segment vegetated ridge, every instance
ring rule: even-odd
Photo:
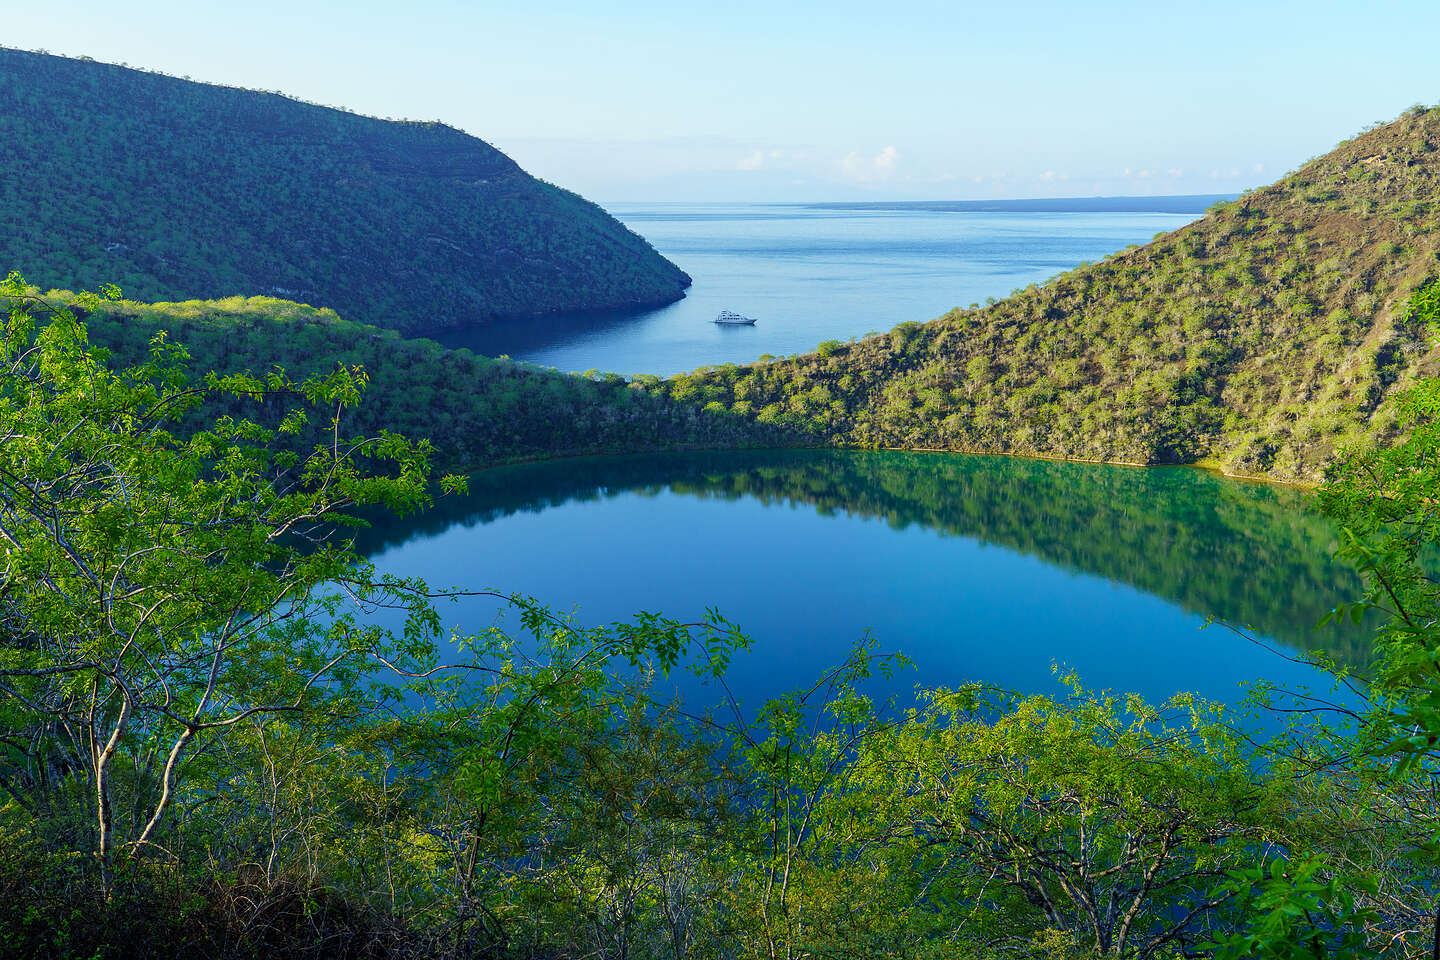
[[[476,324],[497,318],[576,310],[660,305],[681,298],[690,278],[594,203],[532,177],[490,144],[437,122],[392,122],[293,100],[285,95],[206,84],[107,64],[0,48],[0,261],[19,268],[41,288],[95,289],[113,282],[137,300],[215,299],[236,295],[276,296],[339,310],[350,318],[408,332]]]
[[[225,300],[146,304],[130,301],[103,302],[89,310],[75,309],[86,321],[90,342],[109,351],[116,366],[143,364],[158,333],[186,348],[196,371],[264,373],[279,368],[296,380],[329,373],[338,365],[363,367],[369,383],[360,404],[345,415],[347,430],[373,433],[388,430],[434,443],[437,464],[447,469],[471,470],[513,461],[601,453],[807,445],[813,440],[786,427],[733,416],[716,417],[694,406],[657,396],[615,374],[591,377],[561,373],[504,358],[494,359],[340,318],[334,311],[270,298],[235,298]],[[200,419],[226,413],[270,424],[292,405],[293,398],[277,398],[273,404],[233,399],[223,405],[207,404],[198,412]],[[316,422],[299,438],[302,445],[316,440],[328,425]],[[54,305],[76,306],[68,291],[55,291],[47,297]]]
[[[1071,569],[1129,583],[1206,615],[1229,609],[1234,620],[1306,650],[1321,648],[1351,664],[1364,653],[1344,645],[1355,637],[1312,633],[1328,607],[1292,620],[1293,612],[1335,595],[1307,560],[1323,557],[1323,576],[1334,576],[1332,530],[1321,520],[1298,513],[1290,491],[1232,489],[1199,519],[1190,515],[1194,504],[1216,498],[1180,492],[1212,483],[1204,474],[1114,470],[1078,474],[1058,463],[1016,461],[1006,469],[981,459],[919,458],[904,472],[887,469],[891,456],[777,449],[816,445],[813,437],[778,422],[763,422],[654,395],[655,377],[629,383],[617,375],[579,376],[483,356],[341,319],[335,312],[268,298],[233,298],[227,301],[174,303],[103,302],[84,314],[91,342],[110,350],[117,366],[142,363],[157,332],[187,347],[196,370],[261,373],[278,366],[294,378],[324,374],[339,364],[364,366],[369,381],[364,399],[345,416],[348,428],[371,433],[386,429],[433,442],[440,466],[467,471],[511,462],[593,454],[773,448],[761,461],[717,452],[688,459],[596,461],[563,475],[567,484],[608,469],[598,487],[617,491],[643,483],[670,483],[687,492],[721,495],[727,490],[884,518],[892,524],[916,523],[999,544]],[[404,530],[477,522],[468,500],[402,522]],[[203,411],[272,421],[288,404],[282,400],[269,406],[234,399],[223,410],[210,403]],[[1178,575],[1200,555],[1213,557],[1205,568],[1232,573],[1199,580]],[[1060,537],[1058,517],[1094,528],[1092,536]],[[1220,524],[1230,534],[1209,542],[1199,531]],[[502,492],[488,488],[484,503],[508,502]],[[314,442],[327,425],[318,421],[303,442]],[[568,486],[545,496],[555,501],[573,495]],[[696,478],[685,478],[686,464],[696,464]],[[62,292],[52,302],[74,305]]]
[[[1389,397],[1419,376],[1437,370],[1437,354],[1407,310],[1408,296],[1436,274],[1440,195],[1440,110],[1412,109],[1397,120],[1366,132],[1270,186],[1216,206],[1193,224],[983,307],[960,308],[928,323],[909,323],[857,342],[828,341],[808,355],[694,371],[654,386],[669,397],[796,428],[830,444],[1004,453],[1131,463],[1209,463],[1235,474],[1295,481],[1317,481],[1339,448],[1366,435],[1385,443],[1399,430]]]

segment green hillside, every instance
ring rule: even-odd
[[[809,439],[785,427],[709,412],[653,395],[615,375],[589,378],[445,348],[431,340],[403,338],[394,332],[341,319],[334,311],[268,298],[235,298],[226,300],[147,304],[130,301],[104,302],[84,315],[91,343],[111,351],[115,365],[137,365],[149,356],[151,338],[159,331],[188,350],[194,372],[264,372],[279,367],[295,379],[331,372],[338,365],[362,365],[370,382],[362,403],[346,417],[349,430],[372,434],[383,429],[434,442],[441,466],[470,470],[508,461],[597,453],[807,444]],[[233,400],[224,412],[210,405],[202,415],[225,412],[262,421],[278,418],[290,404],[279,400],[268,410],[254,402]],[[53,304],[70,303],[71,297],[62,291],[48,297]]]
[[[1362,658],[1350,635],[1321,638],[1310,630],[1337,599],[1325,578],[1334,576],[1332,530],[1318,518],[1300,512],[1290,491],[1259,487],[1230,488],[1218,513],[1195,512],[1215,481],[1202,471],[1083,471],[1044,461],[949,460],[898,454],[859,456],[831,452],[773,449],[766,458],[773,468],[736,472],[726,453],[696,453],[690,461],[633,459],[590,461],[558,475],[564,486],[545,499],[564,499],[587,487],[612,490],[665,482],[706,497],[744,493],[885,518],[894,525],[915,523],[997,543],[1059,565],[1135,585],[1206,615],[1228,609],[1234,618],[1306,650],[1317,644],[1350,663]],[[328,372],[338,364],[363,365],[370,380],[363,404],[346,416],[350,429],[366,434],[385,429],[433,441],[444,467],[469,470],[508,462],[600,453],[813,446],[813,438],[785,426],[665,398],[614,375],[588,378],[474,354],[344,320],[332,311],[267,298],[233,298],[227,301],[174,303],[103,302],[85,316],[90,340],[112,351],[117,366],[142,363],[157,330],[188,348],[194,371],[261,372],[278,366],[297,378]],[[398,523],[399,529],[440,529],[468,516],[469,502],[457,501]],[[263,420],[289,407],[231,400],[226,412]],[[1204,581],[1178,576],[1200,556],[1211,556],[1214,576]],[[499,500],[507,473],[475,477],[487,500]],[[1056,536],[1079,521],[1095,531],[1090,537]],[[909,457],[906,471],[886,470],[891,457]],[[1225,528],[1225,537],[1207,537],[1202,531],[1212,524]],[[675,473],[684,463],[694,463],[694,478]],[[914,465],[921,467],[925,482],[916,487]],[[1293,622],[1287,619],[1297,608],[1311,611]]]
[[[986,306],[955,310],[927,324],[909,323],[857,342],[821,344],[815,353],[745,366],[705,369],[670,379],[656,389],[670,397],[794,427],[825,443],[1006,453],[1140,463],[1211,462],[1231,473],[1315,481],[1337,448],[1365,433],[1386,440],[1397,430],[1388,398],[1419,374],[1436,372],[1438,356],[1405,308],[1410,294],[1437,273],[1436,229],[1440,220],[1440,110],[1416,110],[1343,144],[1279,182],[1216,207],[1196,223]]]
[[[681,298],[690,278],[599,207],[565,190],[534,179],[489,144],[440,123],[391,122],[297,101],[279,94],[214,86],[118,66],[0,48],[0,261],[43,288],[93,289],[112,282],[140,301],[271,295],[337,309],[347,317],[406,332],[469,325],[496,318],[581,309],[658,305]]]

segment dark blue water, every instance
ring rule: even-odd
[[[426,577],[436,584],[524,592],[592,624],[624,619],[643,609],[691,621],[716,606],[753,636],[754,646],[732,665],[729,686],[749,704],[813,681],[869,630],[882,650],[904,652],[916,665],[884,687],[903,698],[914,686],[986,681],[1030,691],[1059,692],[1054,670],[1074,669],[1089,686],[1137,692],[1157,702],[1184,690],[1231,703],[1243,696],[1242,682],[1263,678],[1288,684],[1322,684],[1318,672],[1283,655],[1318,649],[1350,665],[1363,663],[1367,635],[1361,628],[1313,630],[1328,608],[1360,591],[1355,572],[1332,561],[1333,533],[1296,490],[1239,482],[1188,467],[1147,469],[975,456],[881,452],[770,451],[586,459],[509,467],[478,475],[470,493],[417,520],[375,528],[360,544],[384,571]],[[496,602],[475,600],[443,608],[446,619],[464,632],[481,629],[496,620]],[[715,702],[716,691],[684,678],[679,687],[692,702]],[[1214,616],[1244,629],[1205,624]]]
[[[666,375],[703,366],[806,352],[828,339],[842,340],[892,328],[900,322],[929,320],[953,308],[1004,295],[1085,262],[1095,260],[1196,219],[1214,198],[1141,198],[1082,209],[1054,209],[1056,203],[827,205],[747,204],[623,204],[609,210],[692,276],[695,282],[684,300],[658,310],[628,315],[603,313],[503,323],[451,336],[445,342],[492,356],[503,354],[566,371],[594,370]],[[756,327],[720,327],[711,322],[721,309],[759,318]]]

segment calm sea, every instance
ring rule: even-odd
[[[929,320],[949,310],[1008,293],[1188,223],[1221,197],[1197,197],[958,204],[613,204],[608,210],[692,276],[694,283],[683,300],[661,309],[632,314],[596,313],[507,322],[441,339],[492,356],[503,354],[566,371],[592,370],[666,375],[703,366],[811,351],[819,342],[889,330],[900,322]],[[754,327],[719,327],[710,321],[723,309],[759,319]]]

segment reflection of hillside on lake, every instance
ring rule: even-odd
[[[1351,663],[1369,646],[1364,629],[1313,626],[1339,601],[1360,596],[1359,576],[1332,560],[1333,534],[1327,522],[1306,509],[1306,494],[1299,491],[1232,480],[1205,471],[1183,468],[1132,468],[996,457],[865,451],[738,451],[569,460],[494,469],[473,477],[469,496],[444,501],[422,516],[362,531],[357,546],[367,554],[457,525],[472,526],[510,515],[627,493],[654,494],[665,491],[702,498],[812,504],[821,515],[836,513],[881,518],[895,528],[923,527],[1020,552],[1068,570],[1099,576],[1169,600],[1196,614],[1242,624],[1301,649],[1323,649]]]

